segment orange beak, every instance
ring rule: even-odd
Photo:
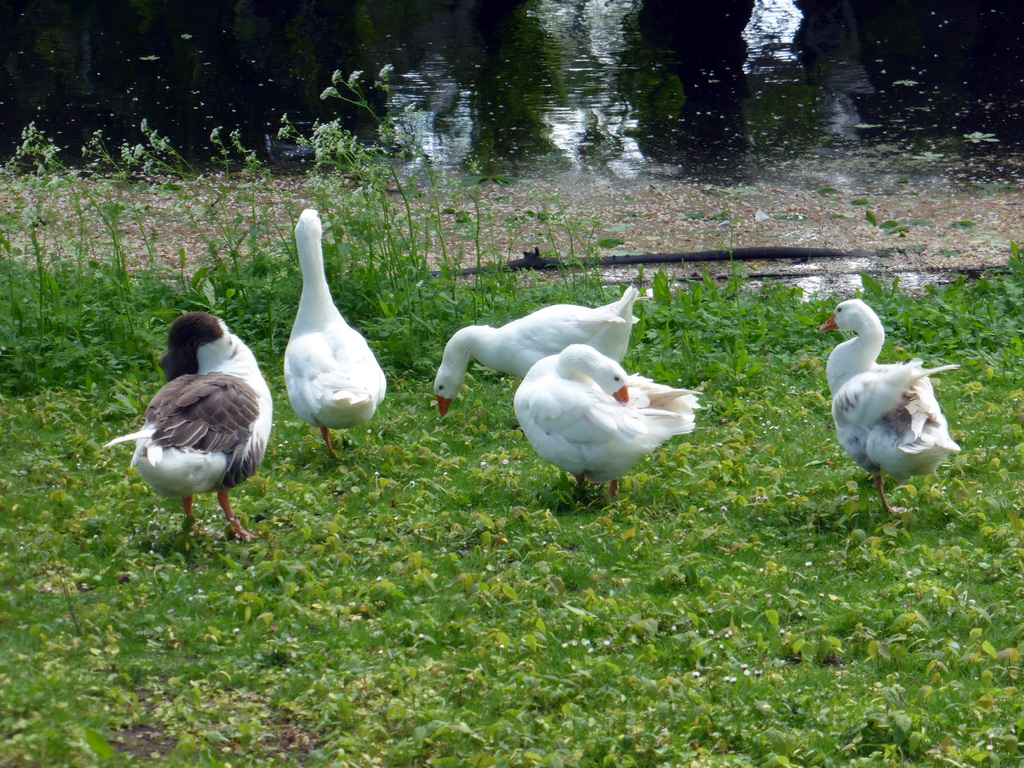
[[[613,397],[618,401],[625,404],[629,402],[629,395],[627,386],[623,386],[621,389],[613,393]]]
[[[438,409],[440,416],[444,417],[448,411],[449,408],[452,402],[452,400],[439,395],[438,394],[437,400]]]
[[[819,327],[819,332],[834,331],[839,330],[835,322],[835,315],[834,312],[824,324]]]

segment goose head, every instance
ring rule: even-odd
[[[434,389],[440,415],[445,416],[452,402],[456,398],[463,388],[469,364],[472,357],[479,353],[480,348],[493,334],[494,330],[486,326],[466,326],[452,335],[445,347],[440,365],[435,378]]]
[[[434,384],[434,392],[437,402],[439,414],[445,416],[452,402],[464,386],[465,372],[460,377],[458,373],[443,366],[437,372]]]
[[[563,377],[579,380],[583,378],[588,379],[603,391],[622,403],[629,403],[629,396],[627,382],[628,375],[618,363],[589,346],[581,344],[567,346],[559,355],[558,370]]]
[[[174,320],[168,332],[168,349],[161,358],[160,365],[168,382],[183,375],[218,369],[222,364],[234,355],[233,336],[224,322],[211,314],[200,312],[183,314]]]
[[[850,299],[840,303],[825,323],[819,327],[819,332],[834,331],[852,331],[859,333],[881,330],[881,323],[876,314],[866,303],[859,299]]]

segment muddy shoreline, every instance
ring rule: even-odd
[[[907,290],[1007,266],[1011,241],[1024,241],[1024,193],[1016,182],[950,182],[937,176],[879,176],[872,182],[838,178],[780,178],[779,182],[726,187],[657,177],[622,180],[582,172],[508,184],[489,180],[476,185],[451,184],[438,205],[430,195],[409,197],[420,219],[445,234],[445,257],[463,267],[513,259],[536,248],[545,256],[587,255],[591,257],[765,247],[790,247],[869,252],[854,259],[691,264],[618,267],[601,270],[607,282],[647,282],[659,268],[677,280],[698,277],[705,272],[724,278],[738,268],[753,281],[771,279],[794,283],[811,292],[852,293],[859,285],[859,273],[868,272],[887,282],[897,275]],[[255,179],[208,174],[182,185],[173,179],[131,185],[78,178],[43,189],[33,178],[0,187],[0,202],[8,211],[19,211],[24,225],[11,233],[12,247],[26,255],[37,249],[53,258],[110,258],[116,242],[131,269],[157,265],[186,275],[222,257],[226,228],[291,249],[291,229],[302,208],[319,205],[326,220],[336,223],[328,237],[345,239],[343,196],[352,192],[339,182],[327,196],[306,175],[262,176]],[[124,207],[119,219],[111,222],[85,204],[90,196]],[[427,260],[436,268],[443,257],[435,239]],[[524,282],[548,279],[537,274],[523,276]],[[237,245],[245,256],[245,236]]]
[[[794,261],[744,262],[739,268],[753,280],[765,278],[797,283],[809,291],[853,292],[859,284],[858,274],[865,271],[887,281],[899,275],[901,284],[911,292],[931,283],[953,280],[962,273],[972,277],[989,268],[1005,268],[1011,255],[1010,242],[1024,240],[1024,194],[1016,184],[957,184],[932,180],[898,180],[846,189],[826,185],[812,189],[786,184],[722,188],[711,185],[668,181],[616,183],[594,178],[589,185],[530,182],[486,190],[484,198],[497,217],[519,215],[540,201],[594,223],[592,240],[609,246],[597,249],[599,255],[688,252],[724,248],[791,247],[867,252],[851,259]],[[654,265],[679,279],[700,276],[705,269],[714,276],[728,276],[735,267],[727,263]],[[508,244],[513,255],[536,246],[544,253],[551,228],[538,221],[530,230],[516,233],[521,249]],[[615,282],[635,278],[636,268],[607,270],[604,277]]]

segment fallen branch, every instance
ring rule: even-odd
[[[972,280],[979,280],[989,273],[1005,274],[1010,271],[1009,267],[1002,266],[980,267],[943,267],[925,266],[913,269],[895,270],[862,269],[858,270],[799,272],[752,272],[743,274],[743,280],[760,279],[773,279],[792,280],[817,277],[849,277],[865,274],[883,278],[905,273],[939,275],[964,276]],[[701,276],[697,274],[676,278],[680,280],[694,279]],[[716,280],[726,280],[731,279],[730,275],[712,276]]]
[[[767,261],[778,260],[803,261],[825,259],[877,257],[877,253],[873,251],[845,251],[834,249],[787,247],[753,247],[678,253],[657,253],[603,257],[595,259],[584,259],[574,263],[555,258],[545,258],[540,255],[539,248],[534,247],[533,251],[524,252],[522,259],[515,259],[500,265],[486,265],[480,271],[506,270],[510,271],[560,269],[578,265],[609,267],[649,264],[680,264],[694,262],[735,261]],[[479,271],[474,267],[458,270],[464,275],[474,275]]]

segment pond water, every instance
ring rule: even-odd
[[[720,184],[765,179],[792,179],[806,185],[833,184],[844,177],[927,176],[989,182],[1018,182],[1024,174],[1024,5],[1017,0],[906,0],[898,4],[861,0],[723,0],[709,8],[668,0],[312,0],[298,5],[256,0],[186,4],[136,0],[78,3],[71,0],[0,0],[0,157],[10,157],[26,124],[33,123],[70,155],[100,129],[110,144],[140,141],[139,125],[144,118],[193,161],[211,157],[211,130],[238,130],[242,141],[276,163],[303,158],[276,135],[284,113],[303,131],[315,121],[339,118],[352,129],[365,130],[358,111],[336,99],[319,99],[335,71],[360,72],[374,107],[400,115],[415,132],[430,163],[456,170],[541,178],[592,173],[619,179],[671,178]],[[393,67],[388,94],[372,86],[372,77],[386,65]]]

